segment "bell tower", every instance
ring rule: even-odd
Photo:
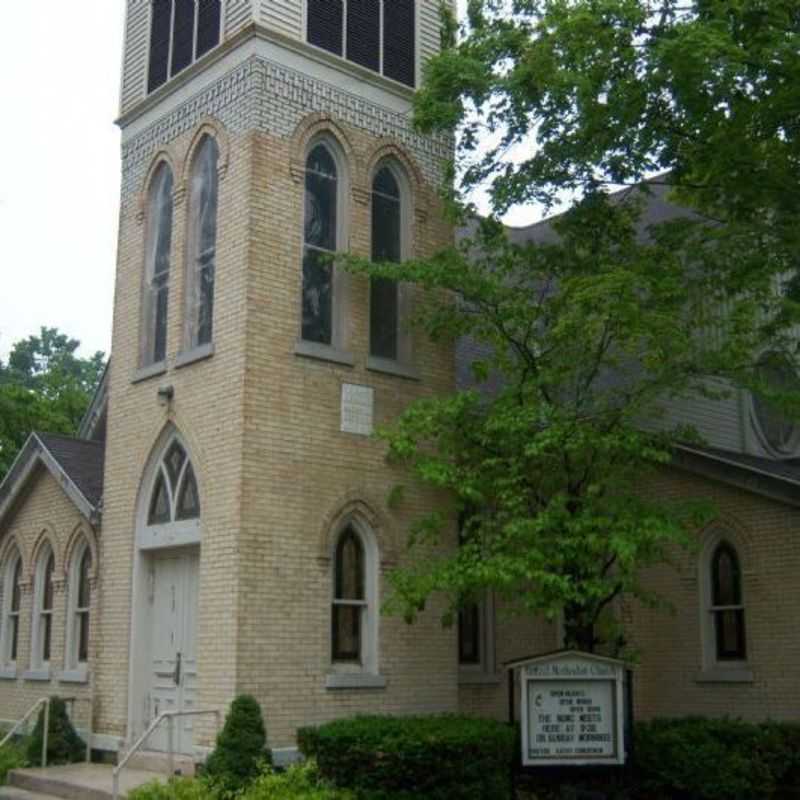
[[[326,254],[345,251],[389,261],[428,256],[452,241],[452,232],[437,209],[437,192],[453,145],[449,137],[421,137],[411,124],[412,99],[424,65],[440,44],[439,0],[128,0],[121,89],[122,185],[102,538],[104,565],[100,659],[96,679],[102,727],[130,743],[163,708],[225,708],[236,693],[253,693],[266,709],[273,745],[292,748],[296,726],[342,713],[458,709],[454,634],[440,629],[434,608],[409,632],[400,621],[380,617],[386,571],[401,561],[410,519],[436,506],[437,497],[411,486],[400,508],[388,509],[385,498],[401,477],[385,464],[383,446],[370,435],[417,397],[453,388],[454,366],[451,348],[433,344],[410,324],[417,297],[414,287],[353,276],[331,264]],[[153,602],[168,603],[166,583],[179,574],[183,607],[175,611],[181,648],[164,640]],[[191,518],[181,519],[183,477],[169,472],[174,451],[192,470]],[[179,738],[187,754],[209,740],[208,727],[186,723]],[[337,580],[347,558],[363,572],[355,585]]]

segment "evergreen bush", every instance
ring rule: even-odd
[[[76,763],[86,760],[86,744],[77,733],[68,715],[65,701],[58,697],[51,697],[50,702],[47,750],[47,765],[54,765]],[[40,765],[43,746],[44,716],[44,708],[42,708],[27,746],[27,758],[30,763]]]
[[[266,747],[266,732],[260,705],[251,695],[239,695],[232,703],[222,730],[217,737],[216,746],[206,763],[204,774],[215,788],[222,793],[234,793],[243,789],[256,778],[264,764],[271,764],[271,753]]]
[[[508,800],[511,796],[511,780],[515,735],[514,727],[494,721],[454,715],[409,717],[372,716],[335,721],[316,728],[301,729],[298,733],[298,744],[304,756],[316,758],[322,776],[337,787],[350,789],[366,800],[452,800]]]
[[[9,742],[0,749],[0,786],[4,785],[9,771],[27,766],[27,761],[25,753],[25,749],[22,745],[15,742]]]

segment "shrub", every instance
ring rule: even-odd
[[[50,701],[47,749],[47,764],[51,765],[75,763],[85,760],[86,754],[86,744],[77,733],[67,713],[67,707],[63,699],[53,696]],[[27,760],[33,764],[40,764],[43,745],[44,717],[44,708],[42,708],[27,747]]]
[[[204,782],[200,780],[185,778],[172,778],[167,783],[154,781],[127,793],[128,800],[214,800],[214,795]]]
[[[707,800],[764,800],[800,778],[800,726],[772,723],[754,724],[726,719],[687,718],[674,720],[664,719],[638,724],[635,731],[635,769],[645,796]]]
[[[515,735],[514,728],[502,723],[463,716],[441,715],[410,717],[360,717],[332,722],[315,729],[306,728],[298,732],[298,745],[305,756],[316,758],[321,775],[338,787],[353,789],[360,798],[403,800],[443,800],[457,797],[463,800],[501,800],[511,797],[511,773]]]
[[[263,763],[271,763],[271,753],[266,748],[266,733],[260,706],[254,698],[248,695],[242,695],[233,700],[223,728],[217,737],[215,749],[209,757],[204,772],[213,787],[222,794],[236,792],[246,787],[258,775]]]
[[[9,771],[27,766],[27,760],[25,756],[25,749],[19,744],[9,742],[0,749],[0,785],[4,785]]]
[[[304,764],[291,767],[283,774],[267,772],[255,781],[242,797],[242,800],[355,800],[354,795],[347,790],[333,788],[323,781],[314,762],[308,762]]]

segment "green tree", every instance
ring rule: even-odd
[[[460,200],[477,187],[489,187],[493,215],[474,225],[474,237],[432,259],[395,265],[347,261],[352,271],[416,283],[430,291],[420,320],[435,340],[471,336],[482,355],[471,365],[478,384],[493,376],[494,392],[465,391],[415,402],[383,433],[391,459],[406,465],[415,477],[450,494],[453,507],[417,520],[411,531],[411,547],[442,536],[459,512],[465,520],[461,547],[433,560],[428,556],[393,574],[393,605],[412,619],[432,592],[446,593],[452,612],[485,589],[494,589],[525,610],[553,616],[564,609],[567,643],[589,650],[620,643],[617,632],[604,626],[619,596],[658,602],[639,581],[643,566],[666,560],[714,510],[704,503],[677,504],[646,490],[648,478],[671,461],[676,443],[696,438],[694,431],[669,427],[659,412],[676,398],[724,395],[733,385],[754,388],[783,413],[800,416],[798,391],[770,384],[762,367],[764,353],[797,370],[798,350],[793,328],[800,320],[793,278],[797,265],[800,195],[800,12],[795,2],[772,0],[473,0],[459,36],[449,19],[444,51],[430,63],[416,102],[416,122],[424,132],[463,130],[456,153],[460,179],[449,204],[455,220],[466,220],[470,207]],[[515,205],[538,202],[549,208],[567,195],[579,198],[556,222],[556,243],[511,245],[495,217]],[[663,184],[694,215],[651,227],[642,237],[644,200]],[[610,197],[607,188],[623,184],[640,188]]]
[[[77,355],[78,341],[60,333],[57,329],[43,327],[38,335],[16,342],[12,347],[7,364],[0,363],[0,481],[4,477],[31,431],[36,430],[56,433],[75,434],[105,367],[104,353],[98,352],[86,359]]]

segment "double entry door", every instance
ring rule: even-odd
[[[153,555],[151,566],[151,632],[149,666],[148,725],[160,714],[166,711],[190,711],[196,708],[197,682],[196,638],[199,570],[199,548],[188,547]],[[179,717],[173,720],[173,745],[175,753],[192,754],[192,740],[193,717]],[[154,732],[146,745],[147,749],[165,752],[169,749],[169,724],[165,721]]]

